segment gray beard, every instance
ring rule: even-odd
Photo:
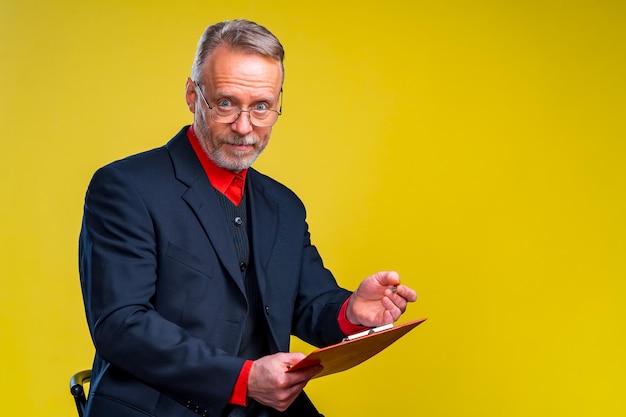
[[[263,150],[263,149],[260,150],[253,155],[246,157],[242,159],[232,160],[227,157],[221,149],[212,150],[208,149],[204,141],[199,139],[202,148],[207,156],[218,166],[229,171],[237,173],[245,169],[249,168],[258,157]],[[229,138],[229,142],[239,145],[254,143],[249,137],[242,137],[238,136],[233,138]],[[208,138],[210,134],[204,123],[197,126],[197,127],[203,137]]]
[[[223,152],[219,149],[207,155],[218,166],[233,172],[239,172],[250,167],[260,154],[260,151],[254,154],[241,159],[234,160],[225,156]]]

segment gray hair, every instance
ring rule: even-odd
[[[281,70],[284,79],[284,69],[283,65],[284,55],[284,50],[282,45],[278,39],[266,28],[252,21],[241,19],[235,19],[214,24],[208,27],[202,35],[199,41],[191,72],[193,80],[199,82],[202,74],[202,66],[215,48],[221,45],[227,46],[233,50],[259,55],[271,58],[279,62],[281,66]]]

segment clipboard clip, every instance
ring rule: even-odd
[[[386,330],[393,328],[393,323],[377,327],[374,327],[364,331],[347,336],[342,339],[342,342],[350,341],[356,339],[376,333],[381,331]]]

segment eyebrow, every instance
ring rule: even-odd
[[[227,99],[240,106],[241,103],[231,94],[223,93],[218,92],[218,94],[216,94],[216,98],[213,100],[219,100],[223,98]],[[274,105],[278,103],[280,99],[274,99],[273,97],[269,98],[268,96],[264,96],[252,101],[250,104],[258,103],[263,102],[268,103]]]

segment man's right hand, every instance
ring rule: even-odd
[[[306,356],[302,353],[276,353],[276,354],[265,356],[253,362],[248,379],[248,396],[260,403],[273,408],[279,411],[285,411],[302,391],[309,380],[323,369],[322,365],[308,367],[296,372],[286,373],[288,368],[298,362]]]

